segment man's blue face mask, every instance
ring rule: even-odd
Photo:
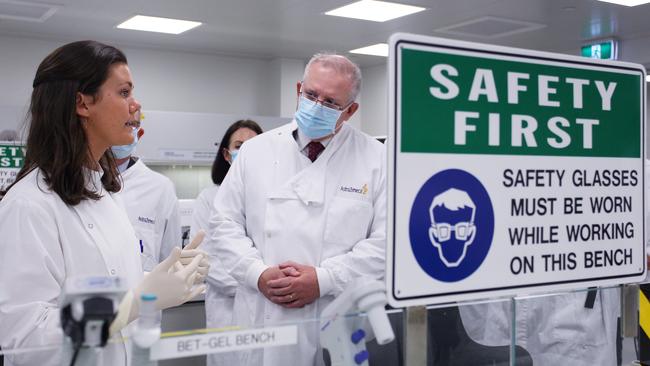
[[[321,104],[307,99],[301,95],[299,99],[299,105],[294,117],[301,131],[310,139],[316,139],[324,137],[334,133],[337,121],[342,113],[343,112],[332,108],[325,107]]]
[[[138,141],[138,136],[137,136],[139,129],[137,128],[133,128],[133,137],[134,139],[132,143],[127,145],[113,146],[111,149],[116,159],[123,159],[132,155],[135,151]]]

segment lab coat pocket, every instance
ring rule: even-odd
[[[142,225],[136,225],[134,228],[138,242],[134,244],[139,246],[140,255],[142,264],[143,270],[148,272],[152,270],[158,262],[158,251],[155,242],[155,234],[153,229]]]
[[[366,238],[371,223],[372,213],[372,207],[371,203],[366,201],[346,198],[335,196],[328,209],[324,234],[324,241],[344,246],[346,249],[351,247],[359,241]]]

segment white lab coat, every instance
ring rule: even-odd
[[[54,193],[50,191],[39,170],[35,169],[13,187],[0,203],[0,343],[3,349],[19,349],[43,345],[60,345],[63,340],[59,317],[59,299],[65,279],[74,276],[118,276],[124,279],[130,289],[141,281],[143,275],[136,238],[119,198],[104,191],[100,200],[85,200],[75,206],[68,206]],[[66,351],[59,350],[5,357],[6,365],[61,365]],[[124,343],[109,343],[100,356],[103,365],[128,365],[130,358],[128,348]],[[92,180],[89,187],[96,187],[101,190],[100,172],[92,172]]]
[[[195,200],[192,213],[190,234],[191,237],[195,236],[198,231],[202,229],[207,233],[209,229],[208,226],[208,222],[212,214],[214,205],[214,200],[220,185],[213,184],[201,191]]]
[[[148,168],[139,158],[136,163],[122,173],[123,185],[120,195],[123,201],[130,221],[135,231],[137,238],[142,241],[142,248],[141,257],[143,269],[149,272],[159,263],[168,257],[174,246],[180,247],[182,242],[178,202],[174,186],[170,179]],[[140,252],[140,243],[136,241],[136,246]]]
[[[587,293],[583,291],[517,300],[516,305],[516,344],[526,349],[531,355],[534,366],[557,365],[586,366],[617,366],[616,347],[617,319],[620,315],[619,292],[617,288],[599,289],[592,309],[584,308]],[[460,306],[460,312],[463,324],[469,336],[478,343],[489,346],[502,346],[510,344],[511,334],[511,305],[509,301],[502,302]]]
[[[237,325],[270,325],[282,322],[300,323],[297,346],[277,347],[242,355],[241,365],[309,365],[323,363],[316,355],[318,340],[318,317],[323,308],[357,276],[383,277],[385,261],[386,189],[385,147],[381,143],[345,124],[314,163],[301,153],[293,135],[297,127],[294,122],[248,140],[242,147],[237,159],[222,184],[215,200],[215,214],[210,221],[212,239],[209,246],[210,254],[218,257],[226,269],[240,284],[235,297],[234,314]],[[287,309],[272,303],[259,292],[256,284],[263,270],[288,260],[316,267],[321,296],[319,300],[300,309]]]
[[[216,255],[211,257],[211,264],[208,277],[206,278],[207,288],[205,299],[206,325],[209,329],[222,328],[233,325],[233,309],[235,292],[238,285],[237,281],[228,274]],[[209,232],[208,222],[211,216],[214,212],[214,202],[219,186],[213,185],[201,191],[195,202],[192,216],[191,233],[192,238],[200,229],[206,231],[206,238],[204,239],[203,248],[208,247],[208,243],[211,239]],[[222,353],[218,354],[211,354],[207,356],[208,365],[227,365],[237,361],[235,355],[228,353]]]

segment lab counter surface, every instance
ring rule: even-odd
[[[166,332],[180,331],[192,329],[200,329],[205,328],[206,321],[205,312],[204,295],[200,295],[196,298],[180,306],[164,310],[162,316],[161,331]],[[206,365],[206,355],[186,358],[159,361],[158,365],[163,366],[202,366]]]
[[[167,309],[163,311],[162,320],[162,332],[184,331],[194,329],[200,329],[205,328],[205,314],[204,295],[200,296],[189,302],[178,307]],[[370,357],[370,365],[377,366],[397,366],[402,365],[402,322],[402,315],[401,311],[394,311],[389,314],[389,319],[395,333],[396,337],[395,341],[383,346],[379,346],[376,341],[368,342],[367,346]],[[206,355],[199,356],[166,360],[162,360],[158,362],[158,366],[202,366],[206,365]]]

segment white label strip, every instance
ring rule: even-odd
[[[151,360],[158,360],[171,359],[225,352],[289,345],[293,345],[297,344],[297,325],[268,328],[253,329],[238,331],[224,332],[177,337],[162,339],[157,342],[151,347],[150,354]]]
[[[196,149],[198,150],[190,149],[183,149],[161,148],[159,151],[159,158],[166,160],[175,161],[207,161],[212,162],[216,156],[216,150]]]

